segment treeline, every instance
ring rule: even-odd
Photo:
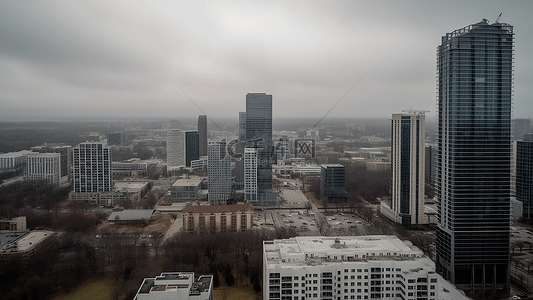
[[[94,224],[84,227],[65,226],[61,233],[46,240],[28,261],[5,261],[0,264],[0,299],[41,299],[57,293],[68,292],[84,281],[101,278],[112,278],[114,283],[114,295],[132,299],[144,278],[157,276],[162,272],[193,271],[197,274],[214,274],[214,286],[218,287],[222,279],[228,285],[247,283],[253,283],[257,292],[261,291],[262,259],[262,241],[278,238],[288,238],[297,235],[294,231],[283,228],[272,230],[254,230],[243,232],[196,235],[181,233],[163,243],[163,232],[152,232],[149,239],[136,234],[113,234],[100,232],[96,236]],[[87,225],[90,220],[82,215],[59,214],[66,216],[56,222],[80,221]]]
[[[0,216],[5,217],[15,217],[19,215],[22,208],[34,208],[39,207],[48,211],[60,208],[58,207],[59,203],[67,199],[71,188],[70,186],[59,187],[55,187],[48,185],[31,185],[24,182],[5,186],[0,189]]]

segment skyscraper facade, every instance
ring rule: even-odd
[[[509,233],[510,175],[511,98],[512,92],[513,26],[502,23],[490,24],[485,20],[454,31],[442,37],[442,44],[437,48],[438,110],[437,144],[438,152],[436,193],[439,203],[436,261],[437,271],[461,289],[480,290],[509,287],[510,279]]]
[[[245,148],[244,153],[244,182],[245,200],[249,201],[249,202],[253,203],[257,201],[257,148]]]
[[[523,140],[524,133],[525,134],[527,134],[531,132],[531,120],[529,119],[513,119],[512,122],[512,140],[515,141]]]
[[[170,130],[167,134],[167,168],[172,169],[186,166],[185,153],[185,138],[184,134],[181,130],[177,129],[178,130]]]
[[[185,137],[185,159],[186,165],[187,167],[191,167],[191,161],[200,159],[199,158],[199,135],[197,131],[186,131],[185,133],[184,131]]]
[[[405,226],[428,223],[424,213],[425,183],[425,116],[423,111],[412,111],[408,113],[398,114],[393,114],[391,122],[391,169],[392,173],[391,184],[391,194],[392,198],[391,207],[395,214],[395,221]]]
[[[208,171],[208,200],[211,205],[217,205],[226,204],[226,201],[231,198],[231,159],[227,152],[227,147],[226,140],[224,139],[221,141],[208,142],[208,163],[207,167]]]
[[[235,150],[237,154],[242,154],[243,156],[235,161],[235,186],[238,191],[244,189],[244,153],[246,137],[246,112],[239,112],[238,136],[239,142],[235,146]]]
[[[198,124],[197,126],[199,138],[199,156],[207,156],[207,116],[205,115],[199,115],[198,118]]]
[[[345,189],[345,166],[340,164],[321,164],[321,177],[320,186],[321,196],[325,197],[328,203],[334,203],[345,202],[347,197],[347,193]]]
[[[516,166],[516,199],[523,203],[523,216],[526,218],[533,218],[533,134],[525,134],[523,141],[517,141]]]
[[[81,143],[77,146],[73,148],[73,161],[74,193],[95,193],[108,191],[112,191],[113,187],[112,176],[112,162],[111,148],[110,146],[106,146],[101,143],[95,142],[87,142],[85,143]]]
[[[272,189],[272,164],[275,163],[275,153],[272,148],[272,96],[265,93],[248,93],[246,96],[246,135],[247,147],[253,147],[258,149],[257,154],[257,166],[258,198],[254,205],[260,206],[271,205],[275,205],[276,197]]]

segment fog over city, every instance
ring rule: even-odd
[[[436,48],[441,42],[440,37],[453,30],[486,19],[492,24],[502,12],[500,22],[512,24],[515,29],[514,118],[530,117],[533,69],[529,55],[533,54],[532,20],[533,2],[527,1],[271,1],[159,1],[155,2],[135,1],[92,2],[50,1],[1,1],[0,6],[0,121],[122,117],[153,118],[194,116],[205,113],[212,118],[236,117],[238,111],[244,111],[246,92],[264,92],[273,95],[273,114],[274,118],[298,116],[317,120],[342,99],[327,117],[371,117],[388,118],[392,113],[411,108],[431,111],[427,117],[434,118],[436,108]]]

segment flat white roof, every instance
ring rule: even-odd
[[[130,191],[137,190],[139,190],[143,188],[149,183],[147,182],[139,182],[119,181],[114,181],[114,189],[115,191],[119,191],[125,188],[126,189]]]

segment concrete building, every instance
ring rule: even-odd
[[[98,142],[84,142],[73,148],[73,167],[74,189],[74,193],[94,193],[112,191],[113,185],[111,163],[112,159],[111,147]]]
[[[25,172],[26,176],[26,183],[33,185],[42,185],[40,184],[48,185],[59,186],[61,182],[61,154],[57,153],[31,153],[27,155],[26,170]]]
[[[265,93],[248,93],[246,96],[246,139],[247,143],[246,147],[258,148],[258,158],[257,177],[258,187],[257,200],[253,204],[257,206],[266,206],[275,205],[276,201],[276,196],[273,192],[272,187],[272,164],[275,163],[276,157],[272,150],[272,96]]]
[[[149,189],[149,182],[119,181],[115,181],[114,184],[113,191],[99,193],[98,198],[98,204],[102,206],[109,207],[113,207],[116,205],[121,205],[137,203],[139,201],[145,196]]]
[[[54,143],[50,144],[46,143],[40,146],[36,146],[31,148],[32,152],[47,153],[59,153],[61,156],[60,164],[61,163],[60,169],[61,173],[61,185],[65,184],[69,184],[72,180],[72,146],[64,144],[60,144]]]
[[[408,113],[396,114],[392,114],[391,127],[391,189],[392,207],[395,217],[392,221],[407,226],[419,224],[428,224],[427,218],[424,214],[425,182],[425,118],[424,111],[409,111]]]
[[[5,171],[9,171],[25,167],[26,159],[27,155],[31,153],[33,151],[25,150],[21,150],[23,151],[4,153],[0,154],[0,172]]]
[[[134,298],[134,300],[213,300],[213,275],[204,275],[200,276],[195,280],[194,272],[173,272],[171,273],[162,273],[154,278],[145,278],[142,283],[137,293]]]
[[[321,175],[320,186],[321,196],[325,197],[329,203],[334,203],[345,202],[347,198],[347,193],[345,189],[345,166],[338,164],[321,164]]]
[[[182,168],[186,166],[185,147],[185,138],[184,134],[181,130],[177,129],[175,130],[170,130],[167,135],[167,169],[169,170]]]
[[[43,241],[44,241],[55,233],[51,231],[47,231],[36,230],[32,231],[26,231],[18,232],[8,231],[0,232],[0,261],[13,260],[28,260],[38,251]]]
[[[531,219],[533,216],[533,134],[524,134],[524,141],[517,141],[516,162],[516,200],[520,201],[523,205],[523,217]]]
[[[231,198],[231,159],[227,152],[226,140],[224,139],[219,142],[208,142],[208,200],[210,204],[215,205],[225,204],[227,200]]]
[[[258,185],[257,170],[257,149],[253,148],[244,148],[244,190],[245,200],[250,201],[248,202],[255,203],[257,200]]]
[[[234,146],[236,154],[242,156],[235,160],[235,186],[236,190],[244,190],[244,150],[246,146],[246,112],[239,112],[238,138],[239,142]]]
[[[514,34],[512,25],[497,22],[492,24],[485,20],[456,30],[442,37],[442,44],[437,48],[438,120],[436,137],[438,150],[436,197],[439,203],[439,214],[436,245],[436,270],[459,288],[472,291],[479,290],[506,289],[510,287],[510,215],[510,155]]]
[[[185,179],[180,178],[173,183],[170,190],[171,192],[170,198],[173,200],[195,200],[199,199],[199,195],[201,188],[202,182],[206,179],[202,177],[193,177]]]
[[[524,133],[525,134],[531,133],[531,120],[529,119],[513,119],[512,122],[512,140],[515,141],[519,141],[523,140]]]
[[[319,299],[331,300],[344,299],[416,299],[420,300],[455,299],[468,299],[464,294],[436,273],[434,263],[408,241],[401,241],[395,236],[346,236],[340,237],[300,236],[288,239],[263,242],[263,299],[275,300],[282,299],[300,300]]]
[[[244,231],[252,228],[253,224],[253,218],[254,206],[250,203],[246,202],[232,205],[193,205],[183,209],[183,231],[190,233],[207,233]]]
[[[199,115],[198,118],[198,123],[197,127],[199,139],[199,157],[203,156],[207,156],[207,116],[205,115]]]
[[[0,231],[17,231],[22,232],[27,230],[26,216],[22,216],[20,217],[16,217],[8,219],[6,218],[0,218]]]
[[[107,144],[111,146],[111,145],[120,146],[124,146],[125,144],[125,134],[124,132],[116,131],[117,132],[112,132],[108,133],[108,137]]]

